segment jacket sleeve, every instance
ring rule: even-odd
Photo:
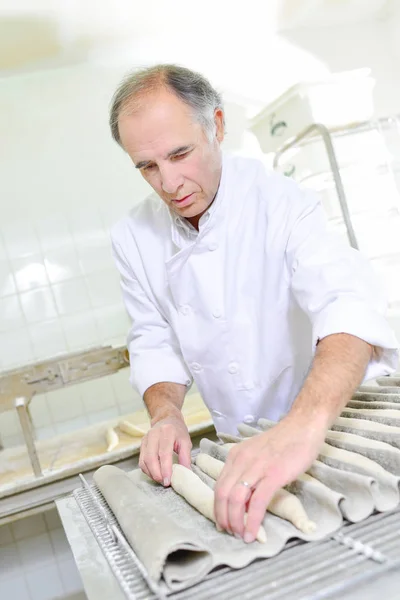
[[[359,337],[375,347],[375,351],[366,371],[364,381],[393,372],[397,368],[399,357],[397,340],[384,315],[386,310],[386,298],[368,261],[361,253],[352,248],[328,231],[322,207],[317,198],[311,193],[298,190],[299,197],[294,198],[297,209],[297,213],[289,235],[286,251],[287,262],[292,291],[298,303],[310,319],[312,326],[314,352],[318,341],[331,334],[346,333]]]
[[[148,296],[135,276],[134,272],[121,247],[112,235],[112,248],[117,267],[119,271],[124,303],[132,323],[128,336],[127,343],[130,359],[130,367],[131,371],[130,382],[142,396],[149,387],[160,382],[169,382],[181,384],[188,386],[192,385],[192,379],[180,351],[178,341],[172,329],[153,302]]]

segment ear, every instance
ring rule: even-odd
[[[219,143],[223,142],[224,136],[224,113],[222,109],[218,108],[217,107],[214,114],[214,118],[216,126],[216,137]]]

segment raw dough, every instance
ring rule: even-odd
[[[306,534],[313,533],[316,529],[316,523],[309,519],[301,502],[295,495],[282,488],[281,487],[274,495],[267,508],[269,512],[290,522],[299,530]]]
[[[223,469],[225,463],[207,454],[203,453],[199,453],[195,459],[195,464],[205,473],[214,479],[217,480]]]
[[[400,407],[398,402],[383,401],[375,400],[377,399],[371,400],[358,400],[350,400],[346,406],[346,407],[351,408],[372,410],[373,409],[387,410],[391,409],[399,412]]]
[[[383,417],[389,419],[394,419],[396,424],[400,423],[400,410],[384,409],[362,409],[354,408],[350,409],[344,408],[341,415],[345,416],[350,413],[354,413],[358,415],[373,419],[375,417]]]
[[[189,469],[179,464],[174,464],[172,468],[171,487],[179,494],[192,506],[207,518],[215,523],[216,521],[214,513],[214,491],[206,485],[198,476]],[[261,526],[258,531],[256,538],[260,543],[266,543],[266,534],[264,528]]]
[[[375,462],[359,454],[332,446],[331,446],[325,442],[324,443],[320,451],[320,455],[335,459],[365,470],[372,475],[376,475],[383,474],[390,475],[386,470]]]
[[[316,524],[309,519],[300,500],[293,494],[282,488],[275,493],[268,506],[267,511],[290,522],[301,531],[307,534],[316,530]],[[224,463],[204,453],[199,453],[196,457],[196,465],[208,475],[214,479],[218,479],[224,466]],[[309,476],[304,476],[309,478],[309,480],[314,479]]]
[[[123,420],[119,422],[119,428],[125,433],[133,437],[142,437],[146,435],[147,431],[133,424],[126,420]]]
[[[117,434],[113,428],[108,428],[106,434],[107,446],[107,452],[111,452],[113,450],[118,446],[119,442],[119,438]]]
[[[340,426],[348,428],[371,431],[379,433],[387,433],[400,434],[400,427],[396,426],[388,425],[368,420],[342,417],[338,417],[333,424],[336,426]]]
[[[360,446],[368,449],[372,449],[384,451],[392,453],[397,459],[400,465],[400,450],[394,447],[387,443],[368,438],[365,438],[360,435],[355,434],[351,433],[328,430],[327,432],[326,439],[331,439],[336,440],[343,443],[347,443]]]

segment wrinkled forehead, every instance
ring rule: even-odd
[[[119,118],[119,131],[122,145],[135,164],[142,161],[163,159],[177,148],[200,144],[204,139],[204,134],[200,125],[194,118],[190,107],[178,99],[167,99],[152,99],[148,102],[122,112]]]

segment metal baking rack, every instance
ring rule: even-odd
[[[359,524],[345,524],[340,531],[319,542],[306,543],[299,540],[290,542],[280,554],[272,558],[259,560],[240,570],[235,570],[225,567],[213,571],[200,583],[187,590],[171,593],[165,587],[152,581],[143,565],[125,538],[116,519],[96,485],[89,485],[81,474],[82,487],[74,492],[75,499],[113,572],[128,600],[161,599],[165,597],[182,600],[190,595],[192,600],[208,600],[211,595],[224,599],[238,597],[243,598],[277,600],[321,600],[327,598],[339,598],[342,592],[354,586],[363,584],[383,574],[400,567],[400,509],[389,513],[378,513]]]

